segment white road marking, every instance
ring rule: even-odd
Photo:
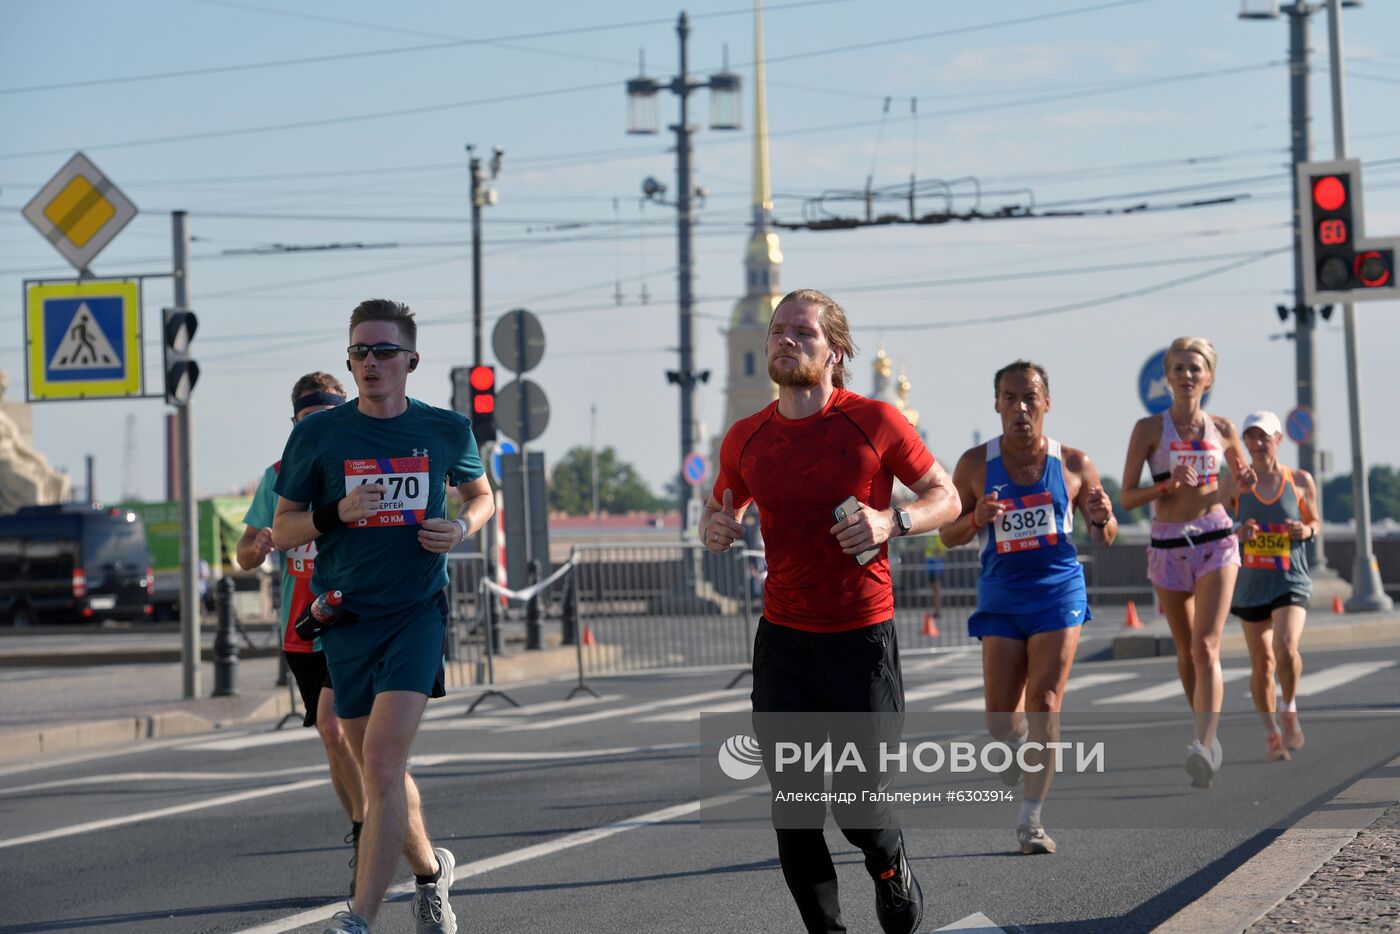
[[[238,803],[245,801],[319,787],[330,784],[330,778],[319,778],[265,788],[251,790],[120,817],[88,822],[8,839],[0,839],[0,849],[8,848],[149,821],[164,817]]]
[[[972,934],[972,932],[981,932],[985,934],[989,932],[1004,932],[1003,928],[990,920],[985,914],[978,912],[939,928],[935,932],[946,932],[946,934]]]
[[[720,714],[747,711],[752,709],[752,702],[749,697],[734,701],[720,704],[711,703],[697,708],[669,712],[640,718],[634,722],[645,723],[674,722],[690,722],[699,720],[703,714],[711,713]]]
[[[563,709],[570,709],[615,701],[624,699],[624,695],[605,695],[596,698],[591,696],[570,700],[565,700],[528,704],[523,706],[492,709],[489,714],[493,717],[526,717],[536,714],[548,713]],[[436,720],[466,715],[466,710],[470,706],[469,702],[460,704],[429,706],[423,717],[423,721]],[[472,717],[478,716],[473,712]]]
[[[451,763],[493,763],[547,761],[605,758],[643,753],[697,748],[698,744],[692,743],[671,744],[565,751],[543,752],[486,752],[451,754],[432,754],[412,756],[409,763],[413,767],[429,767]]]
[[[602,720],[634,716],[656,710],[685,706],[721,699],[733,699],[750,691],[747,687],[706,692],[625,707],[604,710],[530,723],[514,724],[500,728],[497,732],[509,732],[551,729]]]
[[[1098,699],[1092,702],[1094,705],[1152,703],[1169,699],[1184,693],[1180,680],[1174,679],[1139,690]],[[1247,668],[1222,668],[1222,676],[1225,683],[1248,677],[1251,670]]]
[[[1071,677],[1066,685],[1065,693],[1067,694],[1075,690],[1134,679],[1139,676],[1132,673],[1098,673]],[[981,697],[934,706],[934,711],[979,711],[985,709],[985,699]]]
[[[962,677],[934,683],[910,690],[906,689],[905,695],[906,707],[910,704],[929,699],[969,690],[981,690],[985,679],[979,674],[975,676]]]
[[[1319,694],[1360,679],[1382,670],[1396,666],[1395,660],[1347,663],[1320,670],[1314,673],[1305,672],[1299,682],[1297,693],[1299,697]]]
[[[329,767],[324,763],[317,765],[295,767],[262,772],[133,772],[96,775],[31,784],[0,789],[0,796],[88,785],[109,785],[142,782],[170,781],[177,782],[232,781],[255,779],[272,779],[325,771]]]
[[[742,794],[727,794],[685,803],[599,827],[573,833],[549,841],[457,866],[454,871],[454,879],[458,881],[595,842],[629,831],[659,824],[686,817],[703,809],[730,803],[746,797]],[[237,934],[281,934],[305,926],[328,920],[345,906],[343,899],[325,905],[241,931]],[[405,895],[412,891],[414,883],[410,880],[390,889],[385,895],[389,898]]]

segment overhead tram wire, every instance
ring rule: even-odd
[[[0,89],[0,95],[6,95],[179,78],[344,61],[372,57],[420,53],[476,45],[586,34],[604,31],[671,25],[673,20],[665,18],[564,28],[503,36],[472,39],[465,38],[423,45],[371,50],[259,62],[80,80]],[[766,13],[832,3],[840,0],[799,0],[766,7]],[[691,16],[693,20],[731,16],[752,16],[752,8],[746,7]]]
[[[1081,310],[1113,304],[1168,290],[1176,287],[1227,273],[1291,251],[1292,244],[1248,255],[1240,259],[1196,273],[1142,287],[1092,299],[1030,311],[938,322],[926,322],[918,324],[870,324],[868,328],[886,331],[905,332],[939,330],[964,327],[978,327],[1059,315]]]
[[[527,92],[504,96],[310,120],[199,132],[179,135],[85,145],[77,148],[94,151],[283,131],[418,115],[449,110],[612,88],[617,82],[609,82]],[[1085,91],[1064,92],[1000,102],[949,109],[923,114],[927,117],[959,116],[1044,103],[1054,103],[1150,87],[1159,82],[1166,83],[1218,76],[1223,73],[1252,71],[1267,67],[1276,67],[1276,62],[1173,76],[1168,79],[1146,79]],[[869,127],[880,122],[866,120],[769,132],[770,138],[781,138]],[[54,149],[0,154],[0,160],[6,160],[69,153],[73,146]],[[746,142],[746,140],[697,140],[697,146],[723,146]],[[550,160],[554,166],[598,162],[596,158]],[[649,152],[607,160],[618,161],[647,157]],[[551,157],[536,157],[538,165]]]

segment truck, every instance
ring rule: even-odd
[[[243,621],[264,620],[273,616],[269,569],[246,572],[237,566],[235,556],[237,543],[244,530],[242,519],[251,503],[251,497],[213,497],[200,500],[198,507],[198,555],[209,571],[203,576],[205,610],[212,612],[214,585],[219,577],[230,576],[235,580],[235,611]],[[153,502],[128,501],[120,507],[134,512],[143,524],[153,558],[154,578],[154,617],[161,621],[179,620],[181,556],[180,544],[181,524],[180,503],[171,501]]]
[[[154,570],[143,524],[132,510],[69,504],[24,507],[0,518],[0,619],[16,628],[39,623],[72,623],[145,620],[153,616]]]

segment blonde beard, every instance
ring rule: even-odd
[[[788,370],[780,370],[775,368],[774,361],[770,360],[768,364],[768,374],[776,385],[805,388],[821,385],[822,366],[814,361],[797,359],[794,367]]]

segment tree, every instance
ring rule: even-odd
[[[1102,486],[1112,502],[1115,515],[1121,525],[1150,521],[1150,515],[1148,509],[1144,506],[1130,512],[1124,509],[1122,505],[1121,486],[1118,480],[1112,476],[1101,474],[1100,479]]]
[[[636,511],[661,512],[669,508],[669,504],[655,497],[631,464],[621,461],[611,446],[597,452],[598,490],[599,511],[614,514]],[[592,458],[590,449],[580,446],[568,450],[554,468],[550,486],[551,509],[571,515],[589,515],[592,510]]]
[[[1400,472],[1393,467],[1385,465],[1377,465],[1370,468],[1368,476],[1368,489],[1370,500],[1372,521],[1388,518],[1400,520]],[[1326,521],[1346,523],[1353,520],[1353,501],[1352,476],[1349,474],[1328,479],[1323,485],[1322,508]]]

